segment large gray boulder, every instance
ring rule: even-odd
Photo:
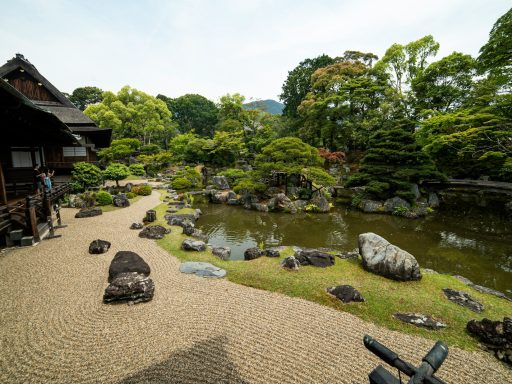
[[[135,272],[126,272],[118,275],[113,279],[105,290],[103,298],[103,303],[114,303],[127,302],[131,304],[150,301],[153,297],[155,288],[154,283],[148,276]]]
[[[316,212],[322,213],[326,213],[330,211],[330,206],[329,202],[326,197],[322,194],[320,193],[316,193],[312,199],[311,198],[310,203],[314,204],[316,207]]]
[[[384,211],[384,207],[382,202],[366,199],[368,200],[362,200],[359,207],[363,212],[368,213],[380,213]]]
[[[359,235],[359,252],[362,258],[362,264],[364,269],[373,273],[395,280],[401,281],[418,280],[422,278],[419,265],[416,259],[412,255],[389,242],[380,236],[370,232]]]
[[[213,176],[212,181],[213,184],[216,189],[222,190],[226,190],[230,189],[230,187],[227,178],[224,176]]]

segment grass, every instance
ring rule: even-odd
[[[327,268],[303,267],[298,271],[288,271],[280,268],[279,262],[285,257],[294,253],[289,247],[277,258],[262,257],[251,261],[224,261],[212,255],[209,250],[202,252],[188,252],[181,249],[181,242],[187,238],[179,227],[171,226],[171,234],[156,242],[171,254],[183,261],[202,261],[211,263],[226,270],[228,280],[243,285],[305,299],[343,311],[351,313],[363,319],[390,329],[421,336],[435,340],[442,340],[449,345],[469,350],[476,350],[478,342],[465,331],[466,323],[472,319],[481,319],[485,317],[495,320],[501,320],[512,313],[512,303],[494,296],[481,293],[467,286],[450,275],[424,273],[422,280],[413,282],[398,282],[369,273],[363,269],[359,260],[343,260],[336,258],[335,265]],[[446,329],[435,331],[426,330],[402,322],[393,318],[395,312],[415,312],[429,314],[448,325]],[[448,288],[466,291],[485,306],[483,313],[477,314],[448,300],[441,289]],[[351,285],[360,291],[367,302],[344,304],[325,293],[326,288],[342,284]],[[169,227],[163,219],[167,205],[162,204],[155,208],[159,220],[155,223]]]
[[[123,207],[117,207],[113,205],[106,205],[104,206],[98,206],[102,211],[103,213],[108,212],[114,211],[119,209],[123,209]],[[145,196],[142,196],[138,195],[132,199],[129,199],[131,205],[132,204],[136,202]]]

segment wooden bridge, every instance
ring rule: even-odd
[[[67,182],[53,187],[52,190],[33,195],[29,195],[24,199],[4,205],[0,205],[0,235],[5,235],[8,243],[9,235],[15,231],[20,237],[15,240],[20,240],[21,236],[26,237],[32,237],[35,242],[40,241],[53,225],[53,220],[54,206],[62,196],[70,191],[70,186]]]
[[[448,189],[475,192],[479,191],[510,196],[512,196],[512,183],[484,180],[451,179],[447,179],[446,181],[428,181],[423,183],[422,185],[436,189]]]

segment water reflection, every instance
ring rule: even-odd
[[[244,250],[259,245],[295,245],[303,247],[326,247],[344,251],[356,248],[358,235],[365,232],[374,232],[414,255],[422,267],[434,269],[442,273],[462,274],[479,284],[504,291],[512,289],[512,223],[489,213],[472,216],[464,212],[441,212],[427,218],[416,220],[410,220],[392,216],[380,215],[370,215],[342,208],[335,208],[331,214],[279,214],[248,211],[238,207],[205,204],[197,206],[205,213],[196,224],[209,236],[211,244],[228,245],[232,250],[232,259],[242,259]]]

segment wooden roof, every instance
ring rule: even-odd
[[[38,71],[35,66],[31,63],[21,54],[16,54],[15,57],[7,61],[7,63],[0,67],[0,78],[6,78],[12,75],[13,73],[22,71],[33,78],[55,98],[54,100],[30,100],[33,105],[50,112],[63,123],[68,126],[72,132],[88,132],[87,135],[90,136],[98,147],[109,147],[112,130],[108,128],[98,128],[95,123],[72,103],[67,97],[54,86],[42,75]],[[87,127],[87,131],[77,131],[78,127]],[[98,132],[98,134],[92,135],[93,132]],[[98,137],[98,141],[93,139]]]
[[[80,144],[74,136],[70,128],[61,121],[53,114],[39,107],[17,90],[6,82],[0,79],[0,125],[2,126],[0,146],[19,146],[55,144],[80,146]]]

